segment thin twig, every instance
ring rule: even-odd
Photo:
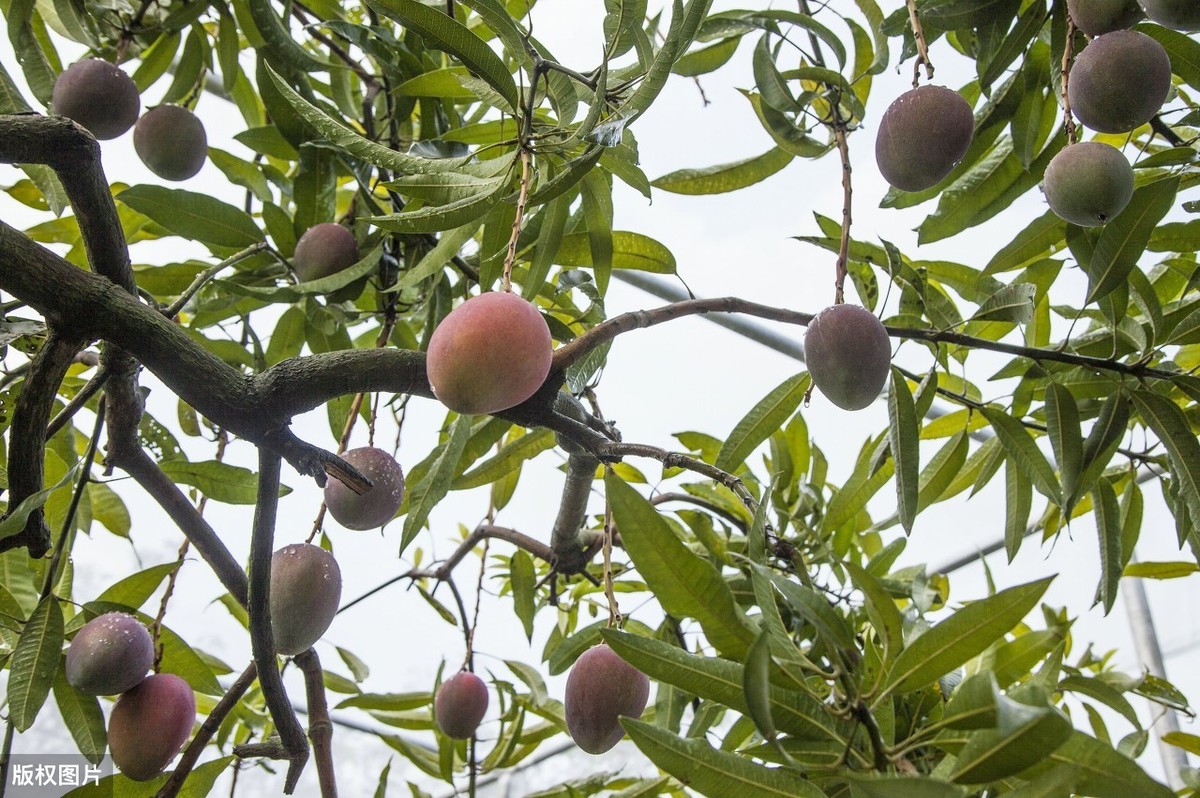
[[[174,318],[201,289],[218,274],[225,269],[270,248],[266,242],[259,242],[248,247],[200,273],[172,304],[162,310],[163,315],[169,318]]]
[[[407,580],[426,579],[441,581],[448,579],[456,566],[483,540],[489,538],[504,541],[520,548],[546,562],[553,562],[553,551],[544,543],[514,530],[502,527],[484,524],[476,528],[441,565],[433,569],[412,569],[389,579],[343,605],[337,612],[340,614],[396,583]]]
[[[614,592],[611,558],[613,541],[614,527],[611,506],[606,495],[602,551],[603,555],[604,589],[609,611],[608,628],[620,628],[623,624],[623,619]]]
[[[43,599],[50,595],[57,580],[59,567],[62,561],[64,551],[70,548],[69,541],[75,525],[75,519],[81,499],[91,478],[91,470],[96,454],[100,437],[104,424],[103,401],[102,397],[92,433],[86,450],[81,461],[81,471],[65,518],[57,542],[53,548],[51,560],[46,570],[41,595]]]
[[[686,316],[714,312],[743,314],[785,323],[806,326],[813,320],[814,314],[768,306],[734,297],[686,300],[648,310],[635,311],[613,317],[597,325],[555,351],[552,371],[563,372],[592,350],[624,333],[653,326]],[[1027,358],[1036,362],[1057,362],[1141,378],[1148,377],[1170,381],[1180,374],[1140,363],[1130,364],[1111,359],[1078,354],[1060,350],[1029,347],[988,340],[948,330],[884,326],[889,337],[933,343],[954,344],[970,348],[986,350]]]

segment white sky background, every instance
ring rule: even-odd
[[[840,168],[835,154],[819,162],[798,160],[766,182],[731,195],[684,197],[656,191],[653,203],[617,181],[615,228],[638,231],[662,241],[676,255],[680,274],[698,296],[732,295],[812,313],[831,303],[835,256],[789,238],[816,233],[813,210],[837,218],[841,208]],[[598,393],[606,415],[618,422],[626,440],[678,449],[672,434],[693,429],[723,437],[756,402],[801,365],[696,317],[621,336],[614,344]],[[703,107],[693,81],[674,76],[653,108],[635,124],[643,169],[651,179],[677,169],[723,163],[763,153],[772,143],[737,88],[754,86],[748,63],[755,36],[747,36],[731,64],[701,79],[711,105]],[[337,618],[318,650],[326,667],[347,674],[332,645],[348,647],[371,666],[366,692],[429,690],[443,657],[452,672],[464,656],[460,631],[440,620],[416,592],[397,585]],[[1073,661],[1091,641],[1099,651],[1117,648],[1116,664],[1128,673],[1141,672],[1121,605],[1107,618],[1089,606],[1100,571],[1091,516],[1080,520],[1052,546],[1028,539],[1014,565],[999,554],[989,559],[998,588],[1061,572],[1044,599],[1077,615]],[[865,240],[889,239],[917,257],[915,227],[935,205],[900,211],[876,209],[887,187],[873,165],[873,127],[888,102],[910,86],[911,64],[895,65],[898,47],[893,39],[892,68],[876,77],[865,130],[849,137],[854,171],[854,237]],[[89,601],[120,575],[173,559],[182,537],[153,502],[132,485],[121,491],[134,517],[133,548],[99,528],[76,548],[76,597]],[[927,561],[933,568],[1003,537],[1003,480],[996,481],[967,504],[961,497],[923,512],[898,567]],[[248,637],[220,605],[210,602],[223,591],[195,555],[182,572],[166,623],[240,672],[250,658]],[[1171,679],[1193,699],[1200,694],[1200,678],[1190,664],[1200,625],[1193,614],[1175,609],[1195,606],[1194,579],[1147,583]],[[542,0],[534,10],[535,35],[572,68],[590,70],[599,54],[603,3]],[[556,615],[543,609],[530,646],[506,600],[485,602],[476,639],[477,670],[515,682],[501,660],[514,657],[536,664]],[[346,531],[327,523],[344,577],[344,602],[409,567],[395,559],[401,524],[394,524],[382,533]],[[832,482],[844,480],[863,441],[887,426],[882,402],[856,414],[832,408],[818,393],[806,414],[813,440],[828,455]],[[496,521],[547,540],[562,482],[559,454],[547,452],[525,467],[517,495]],[[999,217],[952,239],[921,247],[919,257],[951,259],[979,267],[1020,228],[1045,210],[1039,192],[1031,192]],[[345,796],[369,795],[385,762],[394,759],[390,794],[406,794],[404,761],[371,739],[342,728],[334,730],[339,784]],[[429,557],[449,554],[458,539],[457,524],[475,525],[488,509],[485,489],[450,495],[431,515],[431,531],[414,543]],[[276,546],[305,539],[321,499],[316,486],[285,467],[284,482],[296,490],[281,501]],[[1155,486],[1148,483],[1139,558],[1146,560],[1186,559],[1175,547],[1174,527]],[[433,401],[413,400],[398,457],[407,470],[433,448],[445,411]],[[617,758],[574,754],[537,769],[534,781],[514,781],[513,795],[585,773],[622,767]],[[212,146],[248,155],[231,137],[243,127],[235,108],[207,95],[198,105]],[[239,560],[246,558],[251,509],[210,503],[206,515]],[[109,180],[160,183],[136,158],[129,135],[102,144]],[[62,750],[69,746],[50,701],[37,728],[16,739],[15,753]],[[941,40],[931,50],[939,82],[957,88],[971,79],[965,63]],[[179,187],[210,193],[240,206],[243,196],[209,163],[199,175]],[[663,303],[615,280],[606,299],[609,315]],[[1004,360],[975,352],[964,375],[1001,402],[1005,391],[985,382]],[[952,601],[978,598],[986,593],[982,567],[972,566],[952,576]],[[296,433],[318,445],[334,446],[323,408],[295,421]],[[181,260],[185,245],[173,238],[163,245],[135,247],[135,264]],[[242,775],[243,795],[278,795],[283,776],[250,771]],[[168,424],[175,418],[176,399],[146,374],[142,382],[153,387],[149,410]],[[1080,304],[1086,284],[1077,269],[1065,269],[1055,288],[1058,301]],[[898,349],[897,362],[919,372],[930,367],[928,351],[908,343]],[[29,210],[0,194],[0,216],[19,227],[36,221]],[[479,558],[471,556],[458,570],[461,588],[472,594]],[[895,507],[890,485],[872,503],[873,516],[883,518]],[[228,460],[254,468],[253,448],[235,442]],[[495,693],[479,751],[486,752],[497,728]],[[210,459],[212,445],[180,437],[191,458]],[[637,598],[621,595],[621,609],[654,624]],[[1126,722],[1106,713],[1114,741],[1131,731]],[[143,96],[143,106],[154,104],[170,82],[164,78]],[[653,483],[661,471],[653,461],[632,461]],[[7,41],[1,41],[0,58],[20,82]],[[315,773],[310,765],[298,794],[315,794]],[[1153,772],[1161,771],[1153,744],[1140,761]],[[0,167],[0,183],[10,184],[23,176],[12,167]],[[381,425],[378,440],[387,447],[395,432]],[[551,693],[561,697],[562,677],[548,678]],[[645,761],[632,757],[631,772],[648,772]],[[288,679],[292,696],[303,699],[300,681]],[[945,441],[923,446],[923,463]],[[776,326],[781,333],[802,337],[800,329]],[[1134,700],[1144,720],[1152,717],[1143,702]],[[352,445],[366,445],[361,424]],[[617,751],[637,753],[627,741]],[[427,785],[436,797],[447,788]],[[740,5],[717,1],[716,10]],[[597,493],[591,510],[603,510]]]

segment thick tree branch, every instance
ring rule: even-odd
[[[123,230],[109,186],[101,165],[99,144],[89,132],[66,117],[24,114],[20,115],[0,115],[0,163],[36,163],[48,165],[55,171],[66,192],[77,219],[92,269],[129,293],[135,292],[136,288]]]
[[[551,543],[554,570],[565,575],[577,574],[584,570],[598,549],[599,539],[593,544],[584,546],[580,534],[585,524],[587,505],[599,460],[590,454],[572,452],[568,459],[566,477],[561,497],[559,510],[552,528]]]
[[[155,499],[200,554],[233,598],[242,606],[247,606],[248,586],[246,574],[212,528],[178,487],[140,447],[134,447],[113,464],[129,474],[151,497]]]
[[[252,651],[264,699],[289,760],[289,767],[283,792],[292,794],[309,756],[308,743],[285,691],[277,664],[277,658],[270,617],[270,577],[280,478],[281,461],[279,455],[260,447],[257,501],[255,507],[249,561],[248,617]]]
[[[51,328],[43,345],[35,357],[17,400],[12,419],[8,456],[11,464],[8,471],[10,511],[16,508],[22,501],[43,489],[46,431],[52,404],[60,385],[76,355],[87,342],[80,338]],[[29,514],[24,528],[20,533],[0,540],[0,552],[25,545],[32,558],[41,558],[50,548],[51,534],[45,522],[43,509],[39,508]]]
[[[310,648],[293,659],[304,675],[308,712],[308,736],[312,743],[314,756],[322,798],[337,798],[337,792],[332,747],[333,727],[329,715],[320,660],[314,649]]]

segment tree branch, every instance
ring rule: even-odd
[[[277,658],[270,617],[270,579],[281,464],[279,455],[260,448],[257,502],[255,508],[249,560],[248,613],[252,652],[263,696],[290,763],[284,787],[285,794],[292,794],[309,756],[308,743],[285,691],[277,664]]]
[[[577,574],[584,570],[598,549],[598,541],[586,546],[582,545],[580,533],[585,524],[587,505],[599,460],[590,454],[573,452],[569,455],[565,481],[561,497],[559,510],[552,528],[551,539],[552,563],[556,572],[566,575]]]
[[[68,369],[86,342],[77,336],[60,332],[52,326],[43,345],[35,356],[16,403],[12,418],[9,445],[9,512],[15,509],[22,501],[43,489],[46,432],[53,400]],[[0,552],[23,546],[27,547],[30,556],[36,559],[44,556],[51,546],[51,533],[46,524],[42,507],[29,514],[23,530],[17,534],[0,540]]]
[[[257,675],[256,665],[251,662],[211,711],[202,725],[184,750],[179,761],[167,782],[158,791],[155,798],[173,798],[177,795],[195,766],[204,750],[227,716],[237,705],[241,698],[253,683]]]
[[[312,743],[314,756],[322,798],[337,798],[337,792],[332,747],[333,727],[329,715],[320,660],[314,649],[310,648],[292,659],[302,671],[305,680],[308,715],[308,735]]]

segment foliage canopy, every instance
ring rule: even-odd
[[[1125,210],[1101,228],[1078,228],[1048,211],[969,264],[924,258],[918,246],[971,233],[1037,187],[1050,160],[1077,134],[1061,107],[1072,55],[1088,47],[1060,0],[924,0],[882,9],[874,0],[713,12],[708,1],[605,0],[602,58],[585,73],[564,65],[531,32],[532,0],[188,1],[7,0],[3,5],[15,59],[0,65],[0,159],[25,171],[4,191],[42,219],[22,232],[0,221],[3,448],[8,508],[0,526],[0,661],[7,673],[3,759],[53,697],[81,753],[96,761],[107,748],[101,700],[74,690],[62,674],[63,646],[88,619],[115,609],[138,613],[157,641],[156,668],[186,678],[207,716],[173,773],[139,785],[116,775],[120,795],[203,795],[235,761],[287,760],[278,789],[291,791],[311,754],[323,796],[335,795],[327,703],[420,735],[377,734],[422,778],[476,786],[477,776],[516,767],[566,731],[562,702],[551,697],[539,669],[556,675],[601,640],[657,684],[650,711],[624,730],[661,772],[642,776],[595,773],[540,795],[951,796],[1010,795],[1172,796],[1136,762],[1150,739],[1129,697],[1187,711],[1187,700],[1162,678],[1117,672],[1106,657],[1073,648],[1068,613],[1040,603],[1049,580],[1020,583],[969,603],[950,602],[947,575],[895,565],[925,509],[1003,481],[1008,558],[1033,534],[1053,542],[1072,519],[1092,515],[1101,542],[1096,601],[1111,610],[1122,576],[1187,577],[1200,557],[1200,299],[1195,202],[1200,41],[1147,21],[1137,25],[1170,55],[1174,90],[1161,112],[1131,133],[1095,135],[1133,161],[1137,185]],[[489,486],[485,522],[463,530],[451,558],[403,573],[441,616],[462,627],[470,667],[472,625],[455,568],[482,549],[487,580],[532,636],[536,614],[558,614],[537,664],[507,662],[512,678],[492,682],[500,712],[485,741],[458,742],[435,728],[432,694],[363,693],[367,663],[338,648],[352,679],[325,672],[314,649],[293,658],[305,679],[310,726],[302,728],[281,682],[266,597],[282,459],[298,471],[312,496],[328,476],[363,490],[362,476],[340,459],[356,430],[403,427],[408,399],[433,400],[423,355],[433,329],[468,295],[512,288],[536,305],[556,344],[549,377],[529,400],[491,416],[446,415],[437,447],[405,468],[408,489],[394,523],[409,559],[434,507],[458,491]],[[801,241],[836,262],[838,302],[846,280],[911,356],[894,361],[886,392],[889,423],[863,446],[847,479],[831,481],[820,435],[806,424],[807,373],[788,376],[728,431],[679,433],[680,452],[624,440],[598,410],[608,349],[614,337],[696,313],[735,313],[804,326],[820,308],[780,309],[735,298],[690,299],[609,319],[605,292],[622,272],[688,276],[667,247],[642,231],[614,229],[613,186],[689,195],[735,192],[776,176],[796,160],[843,159],[845,207],[820,214]],[[244,153],[208,149],[208,159],[246,198],[239,208],[192,186],[128,185],[103,172],[97,142],[66,118],[45,115],[64,56],[85,49],[126,69],[144,98],[191,107],[224,104]],[[971,81],[955,88],[974,110],[974,136],[961,162],[932,189],[887,192],[881,207],[900,210],[936,199],[910,252],[852,227],[852,179],[847,159],[890,98],[872,93],[873,78],[897,63],[926,68],[943,57],[970,65]],[[137,530],[121,496],[100,473],[126,473],[164,509],[228,592],[219,598],[250,632],[241,676],[162,623],[181,558],[126,575],[91,601],[73,591],[78,533],[129,535]],[[720,71],[740,51],[754,71],[745,99],[774,144],[758,157],[649,177],[638,157],[637,124],[669,81]],[[549,540],[502,525],[509,501],[528,460],[558,455],[565,464],[560,509]],[[289,263],[303,232],[332,221],[353,230],[360,259],[331,275],[300,282]],[[1146,502],[1163,496],[1186,562],[1131,564]],[[239,563],[202,516],[207,501],[254,508],[249,560]],[[143,241],[198,241],[209,257],[129,263]],[[145,368],[179,398],[177,418],[153,418],[138,385]],[[981,350],[1008,358],[986,386],[964,377]],[[1060,286],[1070,266],[1087,274],[1086,299],[1073,305]],[[294,416],[325,406],[331,434],[288,426]],[[257,448],[254,470],[223,461],[233,437]],[[616,594],[652,595],[629,619],[619,616]],[[189,459],[179,438],[211,441],[208,459]],[[311,537],[336,552],[339,532],[322,530],[323,506]],[[1114,739],[1097,707],[1133,727]],[[1198,753],[1200,737],[1175,733],[1168,742]],[[631,459],[662,465],[649,481]],[[453,608],[433,595],[446,582]],[[935,400],[955,409],[935,419]]]

